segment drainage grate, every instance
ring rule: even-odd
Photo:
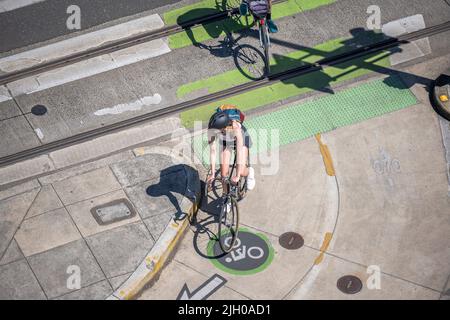
[[[342,277],[338,280],[337,285],[338,289],[344,293],[347,294],[355,294],[361,291],[363,286],[362,282],[358,277],[350,275],[349,275]]]
[[[299,234],[294,232],[287,232],[280,236],[279,240],[279,244],[284,248],[290,250],[295,250],[300,248],[304,245],[304,241],[303,237]]]
[[[31,112],[33,115],[40,116],[45,115],[47,112],[47,108],[45,106],[41,105],[34,105],[36,106],[32,107]]]
[[[95,207],[91,209],[91,213],[96,220],[98,224],[103,225],[108,225],[120,221],[134,217],[136,213],[129,201],[125,199],[121,199],[99,206]]]

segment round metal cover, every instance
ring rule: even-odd
[[[344,293],[347,294],[355,294],[361,291],[363,286],[362,282],[358,277],[350,275],[349,275],[342,277],[338,280],[337,285],[338,289]]]
[[[303,237],[299,234],[294,232],[287,232],[280,236],[279,240],[279,244],[284,248],[290,250],[295,250],[300,248],[304,245],[304,241]]]
[[[37,116],[41,116],[47,113],[47,108],[45,106],[41,105],[34,105],[36,106],[32,107],[31,112],[32,114]]]

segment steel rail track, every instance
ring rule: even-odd
[[[187,21],[179,25],[173,25],[147,32],[134,36],[109,43],[81,52],[65,56],[51,61],[27,68],[5,74],[0,76],[0,85],[4,85],[14,81],[59,68],[79,62],[102,55],[114,52],[143,43],[169,36],[200,25],[220,21],[229,17],[230,15],[238,13],[238,9],[234,8],[204,17]],[[275,5],[276,4],[287,0],[274,0]]]
[[[9,165],[57,150],[82,142],[144,123],[148,121],[155,120],[197,107],[212,102],[276,83],[323,69],[323,67],[337,65],[358,58],[416,40],[426,37],[432,36],[443,32],[450,31],[450,20],[439,25],[431,27],[395,38],[385,40],[341,54],[331,57],[325,58],[314,64],[299,67],[272,75],[269,77],[240,85],[218,92],[201,97],[142,115],[69,137],[26,150],[0,158],[0,167]]]

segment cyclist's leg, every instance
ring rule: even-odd
[[[239,11],[242,16],[246,16],[248,13],[248,4],[247,0],[242,0],[239,8]]]
[[[225,145],[223,145],[221,149],[220,160],[220,165],[221,175],[222,179],[227,178],[229,174],[230,163],[231,155],[231,149]],[[229,192],[226,189],[227,185],[224,183],[222,183],[224,193],[225,193]]]
[[[239,175],[242,177],[247,177],[249,173],[248,166],[247,168],[249,150],[248,147],[244,146],[243,147],[243,151],[242,149],[244,156],[244,164],[240,165],[239,168],[240,170]]]
[[[268,0],[269,8],[269,9],[267,17],[267,22],[269,30],[272,33],[276,33],[278,32],[278,28],[277,26],[272,19],[272,0]]]
[[[250,135],[245,127],[243,127],[244,129],[244,142],[246,159],[246,163],[247,165],[245,166],[246,170],[246,175],[242,175],[247,178],[247,188],[248,190],[252,190],[254,189],[256,184],[255,177],[255,172],[250,163],[249,158],[250,157],[249,152],[253,144]]]
[[[243,163],[239,166],[240,172],[239,171],[240,176],[245,177],[249,176],[248,160],[249,154],[249,150],[252,144],[250,136],[247,130],[243,125],[242,128],[242,132],[244,140],[244,142],[242,151],[244,155],[243,159]]]

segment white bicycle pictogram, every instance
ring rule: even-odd
[[[231,252],[230,251],[231,257],[226,257],[225,262],[230,263],[234,262],[239,261],[248,257],[252,259],[257,260],[263,257],[264,255],[264,251],[262,248],[254,246],[247,249],[247,248],[246,244],[241,247],[241,242],[239,238],[238,239],[237,237],[235,246]],[[232,239],[232,237],[227,237],[225,240],[225,244],[229,246],[229,243]]]

